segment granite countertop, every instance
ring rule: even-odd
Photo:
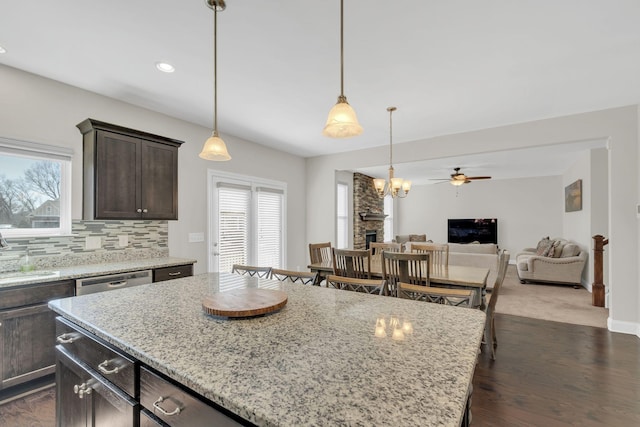
[[[37,283],[43,283],[61,280],[76,279],[87,277],[158,268],[175,266],[195,263],[197,260],[172,257],[163,257],[159,258],[137,259],[127,261],[80,265],[77,266],[43,270],[36,270],[24,273],[18,272],[0,273],[0,289],[27,285]]]
[[[52,301],[48,304],[54,311],[201,395],[260,426],[344,425],[355,426],[387,425],[460,426],[483,332],[485,316],[482,311],[318,287],[276,282],[234,275],[210,273],[164,282]],[[202,311],[202,300],[207,295],[236,288],[257,286],[284,290],[288,296],[288,303],[280,312],[249,319],[228,319],[209,316]],[[401,341],[392,339],[390,327],[392,315],[402,324],[410,322],[413,328]],[[386,319],[386,337],[376,337],[377,319]]]

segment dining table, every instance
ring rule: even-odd
[[[487,278],[489,274],[489,268],[483,267],[475,267],[460,265],[449,265],[445,267],[430,268],[429,278],[431,286],[436,286],[465,289],[469,289],[473,291],[472,306],[478,308],[485,308],[484,297],[486,293]],[[322,262],[309,264],[308,267],[312,272],[318,272],[318,283],[325,277],[333,273],[333,264],[332,260],[323,260]],[[370,271],[372,278],[383,278],[382,267],[382,260],[378,257],[372,257]]]

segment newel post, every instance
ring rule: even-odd
[[[601,235],[593,235],[594,245],[593,249],[594,253],[594,281],[592,285],[592,306],[603,307],[605,306],[605,295],[603,279],[603,256],[604,246],[610,242]]]

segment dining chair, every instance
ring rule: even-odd
[[[265,278],[269,278],[271,271],[272,267],[264,267],[250,266],[237,264],[233,264],[232,269],[232,273],[236,273],[242,275],[247,275],[252,277]]]
[[[331,253],[332,246],[330,241],[325,243],[309,243],[310,263],[313,264],[320,263],[326,261],[330,261],[332,256]]]
[[[334,275],[349,277],[371,279],[371,250],[358,250],[340,249],[332,248],[333,270]]]
[[[430,268],[432,272],[445,269],[448,267],[449,257],[449,248],[448,244],[429,243],[411,242],[409,248],[410,248],[409,252],[416,253],[430,253]]]
[[[379,295],[383,296],[386,282],[384,279],[373,279],[357,278],[334,275],[330,275],[326,277],[327,287],[332,287],[338,289]]]
[[[372,256],[380,255],[383,250],[391,251],[396,252],[402,252],[402,243],[384,242],[371,242],[368,248],[372,250]]]
[[[270,274],[270,278],[276,280],[281,281],[285,281],[295,283],[300,283],[306,285],[312,285],[316,284],[318,274],[313,272],[306,272],[272,268]]]
[[[397,285],[397,297],[415,300],[454,306],[468,307],[472,307],[473,291],[469,289],[454,289],[417,285],[400,282]]]
[[[491,293],[489,301],[485,308],[486,318],[484,337],[484,341],[487,346],[489,346],[491,354],[491,359],[495,361],[495,351],[497,347],[497,342],[495,330],[495,321],[494,323],[495,308],[501,288],[505,278],[508,267],[510,257],[510,253],[504,249],[499,256],[499,267],[497,276]]]
[[[382,251],[382,271],[383,277],[387,282],[384,294],[386,295],[397,296],[397,284],[401,282],[417,285],[429,285],[429,253],[406,253]]]

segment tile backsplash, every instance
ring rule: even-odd
[[[0,272],[20,270],[21,261],[28,249],[31,263],[38,269],[52,269],[56,267],[62,267],[109,262],[117,262],[135,259],[143,259],[168,256],[168,228],[167,221],[124,220],[120,221],[94,221],[74,220],[72,224],[72,234],[67,236],[6,238],[10,248],[0,251]],[[87,237],[100,242],[100,249],[86,249]],[[126,236],[127,246],[120,246],[121,241],[120,236]]]

